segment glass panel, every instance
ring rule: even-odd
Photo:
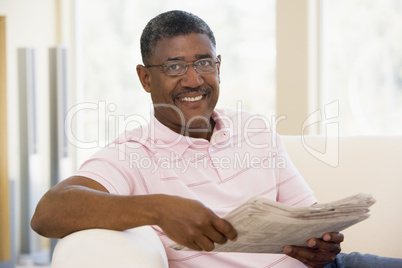
[[[353,1],[339,0],[324,0],[322,4],[322,54],[323,58],[322,67],[323,104],[339,99],[340,125],[340,135],[364,135],[368,134],[387,135],[402,134],[402,48],[401,44],[402,36],[402,0],[357,0]]]
[[[77,2],[79,13],[77,25],[78,33],[78,47],[80,64],[81,86],[78,93],[77,103],[88,103],[86,110],[81,108],[75,120],[78,120],[77,139],[90,145],[104,146],[105,142],[114,138],[124,129],[130,129],[138,125],[138,121],[148,122],[151,103],[150,96],[141,87],[135,69],[137,64],[142,63],[140,55],[139,41],[143,28],[149,20],[158,14],[168,10],[179,9],[194,13],[206,21],[215,33],[218,53],[222,55],[221,76],[221,96],[217,107],[242,108],[269,116],[275,113],[275,0],[251,0],[246,2],[228,0],[195,2],[182,0],[144,1],[134,0],[128,1],[86,0]],[[79,162],[88,157],[96,148],[92,150],[78,150]]]

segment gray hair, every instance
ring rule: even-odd
[[[150,20],[143,30],[140,41],[142,59],[144,64],[148,64],[151,56],[155,51],[157,42],[164,39],[171,38],[182,35],[188,35],[192,33],[205,34],[209,37],[214,46],[216,46],[215,36],[209,26],[201,19],[196,15],[183,11],[175,10],[163,13]]]

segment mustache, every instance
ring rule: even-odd
[[[205,88],[199,87],[195,87],[197,88],[186,88],[183,90],[179,92],[174,94],[173,97],[173,99],[175,99],[179,96],[183,94],[189,93],[192,92],[201,92],[205,93],[209,95],[211,94],[211,90]]]

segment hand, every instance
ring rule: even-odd
[[[159,216],[157,223],[158,226],[160,226],[167,236],[179,244],[195,250],[201,250],[210,251],[214,249],[214,243],[225,244],[228,239],[234,241],[237,236],[237,232],[229,222],[219,217],[201,203],[197,201],[174,196],[164,196],[157,208]]]
[[[308,248],[293,246],[288,246],[284,247],[284,253],[291,257],[295,258],[304,263],[306,266],[315,268],[322,267],[334,261],[336,256],[341,250],[340,243],[345,239],[342,233],[332,232],[334,233],[327,233],[323,235],[322,239],[312,238],[307,241]]]

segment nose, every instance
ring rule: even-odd
[[[181,84],[181,86],[186,87],[194,88],[199,86],[203,84],[204,83],[204,79],[203,78],[195,69],[193,64],[189,64],[186,72],[183,76],[180,82]]]

